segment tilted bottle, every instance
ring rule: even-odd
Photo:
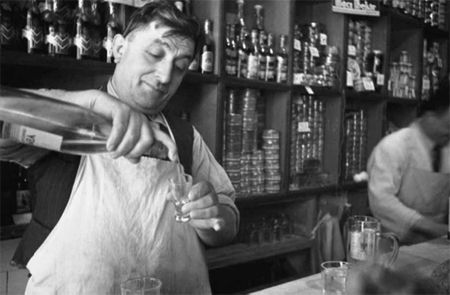
[[[201,51],[201,61],[200,65],[201,73],[204,74],[212,74],[214,71],[214,42],[211,35],[212,29],[212,21],[207,19],[206,21],[205,19],[204,25],[205,41]]]

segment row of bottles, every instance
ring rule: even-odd
[[[383,63],[383,54],[381,50],[376,49],[372,49],[372,26],[366,21],[362,21],[349,19],[348,42],[347,83],[345,84],[349,87],[353,87],[357,91],[380,91],[384,84]]]
[[[288,40],[286,35],[280,35],[279,40],[279,49],[276,51],[275,36],[273,33],[267,33],[264,28],[263,5],[254,5],[255,13],[255,24],[251,31],[245,23],[244,16],[244,0],[237,0],[237,12],[236,19],[234,24],[227,24],[226,29],[225,68],[225,73],[230,76],[266,81],[271,81],[279,83],[286,83],[288,79],[288,57],[287,42]]]
[[[97,0],[80,0],[76,1],[54,0],[47,0],[43,1],[31,0],[26,2],[16,1],[6,1],[1,3],[1,14],[0,39],[2,48],[20,49],[25,48],[28,53],[45,53],[52,56],[72,56],[78,59],[101,59],[108,62],[112,62],[112,41],[115,35],[121,32],[122,28],[118,13],[120,4],[109,2],[101,2]],[[23,44],[22,40],[26,40],[26,45]]]
[[[423,20],[425,24],[438,27],[442,29],[447,29],[446,16],[447,0],[382,0],[383,4],[394,8],[399,10],[404,13]]]
[[[327,86],[332,87],[337,86],[337,82],[339,78],[340,57],[338,47],[328,45],[327,36],[324,25],[316,22],[312,22],[304,25],[297,24],[294,26],[293,79],[293,84],[316,86]]]
[[[423,55],[423,63],[422,94],[422,100],[427,100],[433,92],[437,91],[439,85],[439,81],[442,77],[443,73],[443,56],[439,42],[434,42],[430,43],[427,39],[424,40]]]
[[[398,60],[390,64],[390,74],[388,84],[388,92],[390,96],[401,98],[416,99],[416,78],[415,74],[416,70],[411,62],[407,51],[403,49]]]
[[[235,89],[229,89],[226,104],[224,130],[223,166],[229,176],[231,181],[239,195],[244,196],[253,193],[275,193],[280,191],[281,187],[280,154],[280,132],[276,130],[265,127],[265,100],[258,89],[246,89],[241,92]]]

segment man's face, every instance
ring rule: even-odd
[[[428,121],[429,125],[428,131],[429,129],[430,136],[435,143],[443,146],[447,144],[450,140],[450,106],[447,111],[437,114],[435,113],[431,115]]]
[[[194,43],[191,39],[169,34],[170,29],[156,21],[150,23],[147,27],[136,30],[131,33],[124,39],[120,36],[114,39],[114,47],[113,52],[117,63],[112,80],[113,87],[120,99],[135,109],[147,114],[155,114],[161,111],[166,105],[178,88],[186,72],[194,54]]]

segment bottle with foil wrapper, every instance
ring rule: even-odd
[[[70,103],[30,92],[8,87],[1,85],[0,92],[0,138],[11,139],[21,143],[70,154],[90,154],[107,152],[106,145],[112,126],[111,121],[89,109]],[[157,141],[149,152],[147,156],[163,159],[167,159],[168,149],[161,142]]]

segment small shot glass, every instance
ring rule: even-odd
[[[187,222],[191,219],[188,213],[183,215],[182,210],[183,205],[190,202],[188,195],[190,190],[192,186],[192,178],[189,174],[184,174],[177,179],[169,179],[170,187],[171,201],[175,207],[175,220],[178,222]]]

